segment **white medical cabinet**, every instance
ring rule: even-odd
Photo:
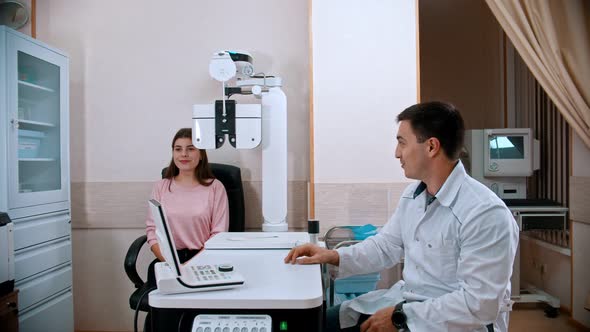
[[[0,210],[8,213],[14,225],[14,264],[15,288],[19,289],[18,310],[20,331],[73,331],[72,268],[69,150],[69,59],[64,53],[39,41],[1,25],[0,28],[0,119]]]

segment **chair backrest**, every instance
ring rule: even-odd
[[[239,167],[225,164],[209,163],[211,169],[216,179],[218,179],[224,186],[228,197],[229,219],[229,232],[243,232],[245,228],[245,207],[243,189],[241,177],[241,171]],[[162,178],[166,172],[167,167],[162,170]]]

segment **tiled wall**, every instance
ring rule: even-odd
[[[409,183],[399,182],[401,183],[384,183],[368,184],[364,183],[346,184],[315,184],[315,210],[316,218],[320,220],[320,233],[324,234],[328,229],[334,226],[349,225],[361,225],[368,224],[381,225],[385,224],[394,211],[397,205],[402,192]]]
[[[74,228],[144,228],[147,211],[147,200],[149,199],[153,184],[152,182],[88,182],[84,183],[72,183],[72,218]],[[288,205],[287,218],[290,228],[298,229],[306,227],[307,213],[307,181],[291,181],[288,185]],[[254,182],[243,182],[246,218],[246,228],[254,230],[261,229],[262,217],[261,199],[262,195],[262,182],[258,181]]]
[[[90,183],[72,183],[72,199],[73,227],[82,229],[91,228],[144,228],[147,209],[147,204],[153,183],[149,182],[92,182]],[[379,183],[369,184],[365,183],[345,184],[316,184],[315,217],[320,220],[322,234],[331,227],[341,225],[360,225],[369,223],[382,226],[392,214],[404,189],[409,183],[400,182],[398,183]],[[290,229],[305,229],[308,214],[307,207],[307,181],[291,181],[288,186],[288,213],[287,217]],[[246,229],[257,230],[261,228],[262,220],[261,198],[262,192],[262,182],[243,182],[246,211]]]

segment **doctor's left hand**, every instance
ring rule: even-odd
[[[396,332],[398,331],[393,325],[391,318],[393,312],[396,307],[387,307],[376,312],[363,323],[360,327],[360,332]]]

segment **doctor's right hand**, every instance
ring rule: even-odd
[[[339,253],[335,250],[331,250],[319,247],[316,245],[310,243],[295,247],[288,253],[284,260],[285,263],[298,264],[317,264],[326,263],[331,264],[337,266],[339,265]]]

